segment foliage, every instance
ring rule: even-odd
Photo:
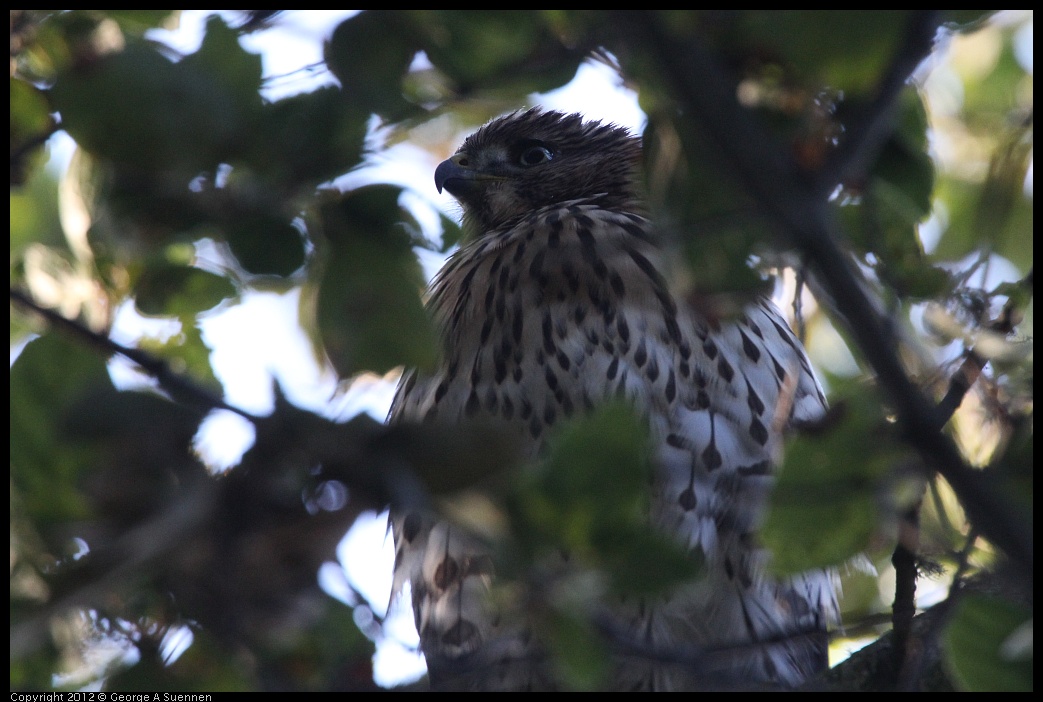
[[[545,469],[511,490],[502,489],[510,442],[473,426],[449,437],[424,427],[385,428],[364,417],[338,424],[281,399],[263,419],[224,405],[200,323],[212,309],[238,306],[250,291],[303,289],[300,321],[321,359],[343,378],[432,362],[435,336],[420,307],[420,275],[412,247],[447,248],[459,233],[447,218],[443,244],[426,241],[399,188],[381,183],[341,192],[330,181],[363,165],[380,143],[412,138],[440,119],[466,129],[568,82],[585,60],[608,62],[635,88],[647,116],[647,182],[655,219],[683,253],[676,278],[694,299],[717,300],[764,289],[760,269],[796,265],[808,278],[864,372],[858,382],[830,376],[837,411],[790,446],[765,536],[782,571],[844,562],[864,552],[877,561],[893,548],[898,521],[926,495],[919,550],[953,572],[956,612],[942,639],[953,684],[968,689],[1031,689],[1031,612],[1017,595],[959,600],[963,576],[1010,560],[1014,592],[1031,592],[1031,327],[1032,201],[1023,188],[1032,153],[1031,80],[1014,56],[1017,25],[973,11],[647,11],[366,11],[340,23],[325,46],[327,68],[340,84],[280,99],[265,99],[261,61],[240,40],[266,23],[209,18],[200,48],[184,56],[150,39],[147,30],[177,19],[166,11],[11,11],[11,342],[30,340],[11,367],[11,689],[76,688],[97,680],[108,689],[369,689],[373,646],[339,602],[319,591],[314,574],[359,512],[493,485],[484,533],[534,560],[503,564],[522,581],[540,554],[565,543],[618,591],[655,591],[688,573],[671,548],[639,525],[641,440],[625,413],[611,410],[563,432]],[[606,665],[603,641],[574,597],[548,601],[548,628],[567,678],[580,687],[595,685]],[[254,426],[256,442],[231,472],[216,477],[193,450],[193,437],[207,414],[219,408],[237,411]],[[930,50],[939,27],[965,62],[941,69],[964,86],[963,104],[946,109],[930,98],[935,72],[919,92],[904,82]],[[174,321],[179,332],[130,350],[109,339],[118,309],[132,303],[142,315]],[[80,149],[58,187],[44,167],[48,137],[60,128]],[[118,389],[105,363],[114,354],[130,357],[154,379],[156,389]],[[872,617],[882,603],[853,575],[845,617]],[[835,333],[820,308],[808,316],[809,346]],[[992,62],[974,64],[958,51],[976,40],[991,49]],[[953,389],[964,404],[943,433],[952,411],[931,404]],[[1000,265],[1010,269],[999,285],[986,273]],[[927,218],[941,235],[924,248]],[[171,643],[192,632],[187,652]],[[932,130],[940,152],[928,157]]]

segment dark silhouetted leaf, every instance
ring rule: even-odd
[[[801,83],[844,90],[849,93],[867,93],[873,89],[905,34],[912,12],[907,10],[875,11],[827,10],[803,11],[768,10],[741,13],[737,28],[739,46],[762,60],[777,61]]]
[[[123,51],[80,60],[61,73],[49,94],[61,117],[63,126],[87,151],[115,162],[157,171],[194,171],[211,168],[233,156],[240,149],[255,120],[261,104],[258,92],[261,73],[260,58],[241,49],[234,33],[216,15],[208,21],[207,34],[199,51],[178,63],[172,62],[149,44],[132,40]]]
[[[257,133],[247,146],[245,156],[248,164],[267,180],[297,188],[306,185],[314,186],[346,172],[359,163],[369,113],[354,109],[339,89],[326,87],[309,93],[290,97],[264,106]]]
[[[345,99],[350,102],[354,109],[364,114],[377,113],[392,121],[398,121],[417,109],[403,99],[402,83],[410,64],[419,48],[408,23],[401,11],[383,10],[367,10],[341,23],[325,47],[325,61],[343,87]]]
[[[230,212],[225,230],[226,240],[241,266],[252,274],[287,276],[299,269],[304,263],[304,241],[301,232],[290,223],[267,213],[256,212]]]
[[[501,10],[476,13],[465,10],[417,11],[411,15],[412,25],[421,42],[421,46],[434,64],[454,81],[458,90],[465,94],[478,89],[494,94],[544,92],[561,86],[573,77],[585,55],[569,50],[550,30],[549,24],[539,12]]]
[[[227,278],[193,267],[162,262],[158,262],[146,268],[137,281],[135,300],[138,309],[145,314],[161,316],[191,316],[210,309],[236,293],[235,288]]]
[[[324,205],[321,210],[321,228],[329,248],[318,292],[318,322],[325,350],[340,375],[347,377],[365,369],[382,373],[396,366],[427,367],[434,361],[435,345],[431,321],[422,307],[419,293],[422,288],[422,276],[403,223],[409,217],[398,205],[399,189],[389,186],[370,186],[350,192],[337,201]]]

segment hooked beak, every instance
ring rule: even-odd
[[[439,164],[434,173],[435,186],[440,194],[445,189],[452,193],[464,184],[454,186],[453,181],[463,181],[474,180],[477,176],[476,172],[460,163],[466,163],[465,157],[460,153]]]
[[[476,169],[471,163],[466,154],[457,154],[437,165],[434,175],[435,186],[440,194],[444,189],[458,198],[466,198],[469,194],[474,196],[484,183],[503,180],[503,176],[493,175]]]

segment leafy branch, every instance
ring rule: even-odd
[[[836,154],[817,173],[804,170],[758,122],[753,114],[737,103],[735,83],[712,53],[694,39],[680,43],[660,26],[656,13],[624,13],[622,19],[636,34],[635,39],[653,53],[658,66],[695,129],[728,137],[715,140],[717,166],[740,182],[783,229],[785,241],[796,248],[821,282],[895,409],[905,441],[916,450],[925,464],[947,479],[981,533],[1006,551],[1028,573],[1032,572],[1033,552],[1031,531],[1026,516],[1011,508],[992,480],[967,466],[950,440],[939,432],[938,410],[913,383],[897,358],[898,342],[893,330],[894,321],[881,314],[867,294],[859,273],[841,244],[845,240],[825,197],[870,161],[889,132],[890,120],[899,91],[914,67],[928,55],[940,17],[929,11],[912,13],[907,33],[876,91],[876,98],[855,123],[858,127],[841,141]]]

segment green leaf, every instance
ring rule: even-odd
[[[606,530],[597,543],[614,591],[621,594],[656,595],[679,583],[696,577],[705,563],[700,551],[688,551],[650,525],[638,524],[626,529],[621,529],[615,532]]]
[[[410,18],[413,29],[420,38],[421,46],[433,64],[455,82],[458,91],[465,94],[479,89],[488,95],[515,95],[518,99],[531,92],[545,92],[561,86],[572,78],[585,56],[583,52],[571,50],[551,30],[551,22],[541,12],[500,10],[475,13],[467,10],[439,10],[435,11],[414,11]]]
[[[975,594],[967,594],[958,603],[951,622],[945,631],[943,640],[946,666],[958,686],[968,691],[989,692],[1030,692],[1033,688],[1032,615],[1030,610],[1001,599]]]
[[[324,205],[319,214],[322,233],[329,247],[318,290],[318,315],[319,329],[326,353],[341,376],[347,377],[364,369],[383,374],[395,366],[430,367],[435,360],[435,334],[430,320],[421,304],[422,275],[411,245],[411,238],[402,225],[411,218],[398,204],[400,189],[390,186],[368,186],[348,193],[338,200]]]
[[[568,687],[575,690],[595,690],[600,688],[610,676],[610,657],[603,640],[593,629],[588,619],[568,612],[561,612],[550,620],[548,642],[553,653],[552,659],[557,669],[559,679]]]
[[[65,522],[84,518],[89,514],[88,503],[76,486],[80,475],[88,468],[89,456],[82,447],[71,444],[65,433],[65,424],[72,409],[86,393],[98,388],[112,388],[104,360],[92,351],[53,334],[47,334],[29,343],[11,366],[10,382],[11,479],[28,515],[38,522]]]
[[[27,168],[30,155],[43,149],[44,141],[41,137],[46,135],[52,124],[46,99],[39,89],[26,82],[12,77],[10,81],[10,139],[12,158],[12,185],[24,183],[28,176]],[[24,149],[28,149],[19,155],[16,163],[16,153]],[[29,144],[36,141],[35,147],[28,150]]]
[[[651,473],[651,459],[646,427],[637,420],[632,409],[624,403],[612,403],[601,408],[592,415],[582,417],[564,427],[551,441],[550,455],[542,472],[540,484],[549,499],[560,509],[576,509],[580,500],[589,500],[593,512],[607,521],[619,520],[626,522],[640,515],[648,498],[647,484]]]
[[[190,318],[201,312],[211,309],[236,293],[235,288],[227,278],[190,266],[173,264],[166,261],[158,261],[147,267],[139,278],[135,287],[135,304],[141,312],[148,315],[185,317]]]
[[[1021,121],[1032,108],[1031,91],[1026,91],[1027,83],[1031,83],[1032,77],[1018,60],[1015,51],[1015,39],[1013,35],[1018,25],[1007,27],[995,22],[981,29],[986,35],[986,41],[990,33],[1001,44],[999,53],[991,69],[986,71],[961,71],[959,76],[964,82],[963,99],[961,112],[968,125],[976,131],[1004,130],[1009,129],[1012,123],[1009,117],[1014,116],[1016,121]]]
[[[198,52],[175,64],[145,42],[131,41],[123,51],[76,63],[60,74],[49,95],[61,115],[63,128],[87,150],[115,162],[157,171],[179,170],[194,171],[214,167],[237,152],[260,107],[260,58],[242,51],[233,33],[217,18],[210,18],[206,39]]]
[[[337,27],[325,48],[325,59],[331,70],[341,83],[345,98],[358,111],[367,115],[372,112],[380,114],[392,121],[398,121],[410,115],[416,108],[403,98],[403,80],[412,61],[419,48],[408,24],[400,11],[384,10],[367,10],[343,22]]]
[[[26,250],[35,243],[63,249],[68,246],[61,227],[58,212],[58,184],[48,169],[38,168],[33,170],[27,181],[19,188],[12,188],[10,192],[10,250],[12,263],[20,260]]]
[[[952,289],[951,275],[942,268],[932,266],[924,252],[916,228],[925,215],[911,200],[901,187],[881,179],[874,179],[863,196],[861,205],[840,207],[840,212],[852,241],[864,256],[871,253],[876,262],[876,270],[879,277],[901,296],[917,300],[942,297]]]
[[[132,42],[123,52],[103,56],[87,65],[76,65],[61,74],[50,92],[51,100],[61,115],[63,128],[82,146],[93,154],[121,163],[154,170],[183,168],[191,171],[217,164],[222,154],[238,132],[233,116],[222,108],[209,86],[196,80],[149,46]]]
[[[63,128],[82,146],[94,153],[122,161],[146,163],[152,159],[156,150],[153,144],[157,138],[154,121],[149,119],[163,88],[172,89],[175,82],[173,64],[150,48],[134,44],[121,53],[105,56],[90,66],[75,67],[60,74],[50,93],[51,100],[61,115]],[[173,155],[164,153],[156,157],[156,161]]]
[[[758,10],[740,12],[737,26],[738,45],[749,53],[765,59],[778,61],[802,83],[814,89],[828,86],[851,93],[867,92],[873,89],[904,36],[912,11],[848,10],[812,10],[808,11]]]
[[[244,154],[247,164],[265,180],[297,188],[316,185],[348,171],[359,163],[369,113],[353,109],[339,88],[325,87],[309,93],[290,97],[264,106],[257,131],[249,141]]]
[[[845,231],[859,253],[865,256],[872,253],[878,275],[901,296],[916,299],[925,299],[945,295],[951,287],[948,272],[931,266],[923,251],[917,229],[930,213],[933,203],[934,165],[927,152],[927,120],[922,101],[915,91],[908,89],[903,93],[895,126],[865,178],[850,188],[848,194],[859,195],[851,201],[847,198],[839,198],[838,214],[845,225]],[[848,113],[864,108],[862,100],[843,104],[839,115],[843,121]]]
[[[1008,26],[993,22],[981,30],[981,42],[999,49],[994,65],[970,62],[974,68],[961,71],[963,101],[956,131],[947,139],[977,145],[971,155],[963,155],[956,168],[942,171],[937,194],[943,221],[949,225],[938,244],[936,255],[943,260],[956,260],[976,251],[994,252],[1004,256],[1025,273],[1033,264],[1033,207],[1031,193],[1026,191],[1025,185],[1032,158],[1033,135],[1031,93],[1031,79],[1014,55],[1015,33],[1020,31],[1019,25]],[[982,179],[981,160],[985,154],[992,154]]]
[[[773,556],[771,568],[782,574],[838,564],[865,550],[876,527],[876,502],[882,481],[902,454],[901,447],[881,412],[881,405],[877,397],[863,389],[845,393],[843,400],[837,402],[821,425],[805,429],[786,445],[784,460],[771,499],[769,512],[760,537]]]
[[[550,440],[549,458],[521,481],[511,499],[515,535],[522,550],[534,555],[567,550],[571,561],[602,571],[608,576],[610,586],[618,593],[653,594],[697,573],[698,560],[649,524],[648,513],[649,490],[652,466],[646,425],[640,422],[629,405],[620,402],[607,404],[594,412],[566,424]]]
[[[992,251],[1004,256],[1024,272],[1032,267],[1034,246],[1034,210],[1031,198],[1025,196],[1020,185],[1007,178],[984,185],[975,184],[950,176],[940,179],[938,195],[946,210],[948,226],[943,233],[932,256],[943,261],[954,261],[980,250]]]
[[[162,339],[144,337],[138,341],[138,347],[158,358],[165,360],[173,372],[186,375],[194,382],[213,392],[220,394],[222,390],[222,385],[215,375],[210,360],[211,349],[204,343],[201,333],[194,317],[190,315],[179,317],[181,324],[181,333]]]
[[[9,669],[11,690],[51,690],[54,685],[54,672],[60,669],[61,654],[48,636],[46,642],[30,655],[12,654]],[[37,608],[26,608],[16,601],[12,592],[11,609],[11,625],[19,625],[37,614]]]
[[[256,275],[288,276],[301,268],[305,261],[304,240],[301,232],[290,223],[272,213],[261,211],[231,210],[224,218],[224,231],[227,243],[241,266],[246,270]]]
[[[888,183],[906,199],[909,212],[907,217],[916,224],[927,217],[931,210],[934,185],[934,164],[928,152],[927,134],[928,126],[927,116],[922,99],[913,89],[909,88],[903,92],[898,104],[899,110],[894,128],[870,170],[870,177]]]
[[[657,115],[650,118],[644,134],[646,175],[655,212],[653,218],[666,241],[678,244],[691,273],[691,279],[696,295],[735,292],[750,295],[764,294],[765,282],[748,265],[749,258],[772,234],[751,197],[729,178],[723,178],[716,166],[718,161],[711,142],[712,136],[686,120],[664,115]]]
[[[440,213],[439,216],[442,227],[441,245],[438,250],[443,253],[447,252],[462,241],[463,231],[461,227],[453,220]]]
[[[178,69],[196,73],[200,80],[210,82],[221,91],[212,97],[230,99],[245,116],[261,106],[262,60],[260,55],[247,52],[239,43],[237,32],[227,26],[221,17],[213,15],[208,18],[202,43],[198,51],[184,58],[178,65]]]

